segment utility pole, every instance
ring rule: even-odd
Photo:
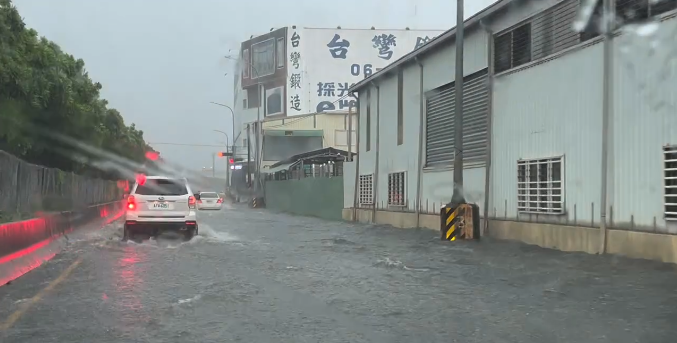
[[[609,126],[611,122],[610,118],[613,112],[613,103],[612,99],[613,93],[613,38],[615,27],[615,8],[614,1],[610,0],[603,0],[603,13],[602,17],[604,30],[603,53],[603,91],[602,136],[601,171],[601,188],[600,211],[600,228],[601,242],[600,253],[606,253],[607,231],[607,218],[608,174],[609,136]]]
[[[251,162],[250,164],[251,158],[251,149],[250,128],[250,124],[247,124],[247,177],[248,185],[251,185],[251,172],[250,168]]]
[[[233,108],[227,105],[221,103],[213,102],[212,100],[211,104],[227,108],[230,112],[231,113],[232,127],[232,136],[231,134],[232,140],[232,157],[235,158],[236,156],[236,147],[235,140],[236,142],[235,131],[235,119],[234,121],[235,116]],[[227,184],[230,189],[232,186],[232,182],[229,177],[229,171],[230,166],[228,163],[227,168],[228,166],[227,173]],[[237,91],[235,91],[235,95],[237,95]],[[227,133],[226,136],[228,137]]]
[[[215,161],[216,153],[212,153],[212,172],[214,178],[215,176]]]
[[[353,129],[352,120],[353,113],[352,112],[352,105],[351,107],[349,103],[348,116],[348,134],[347,138],[348,150],[348,162],[352,162],[353,158],[352,157],[352,133]]]
[[[454,185],[451,203],[456,204],[460,204],[465,203],[465,198],[463,192],[463,80],[464,74],[463,70],[464,36],[464,0],[457,0],[457,12],[456,35],[455,84],[455,103],[454,164],[453,181]]]
[[[254,191],[257,197],[258,195],[259,185],[260,173],[259,175],[260,169],[259,165],[260,159],[260,147],[261,117],[260,113],[263,102],[263,98],[265,94],[262,94],[261,90],[262,88],[260,84],[257,86],[257,90],[259,93],[259,98],[258,96],[259,101],[257,109],[256,135],[256,140],[255,149],[256,147],[255,156],[256,161],[255,164],[256,171],[255,176],[255,180]]]

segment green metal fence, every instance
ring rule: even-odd
[[[330,220],[342,220],[342,211],[344,203],[343,177],[311,177],[307,178],[275,181],[271,180],[266,181],[265,186],[265,202],[268,209],[300,215],[312,216]]]

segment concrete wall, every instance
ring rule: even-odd
[[[599,229],[575,226],[557,225],[545,223],[531,223],[494,219],[490,219],[487,235],[493,238],[520,241],[531,245],[571,252],[582,252],[592,254],[600,254],[602,237]],[[621,255],[633,258],[647,259],[669,263],[677,263],[677,236],[620,230],[608,230],[606,253]],[[396,228],[416,228],[417,215],[413,213],[378,210],[376,216],[376,223],[390,225]],[[343,220],[367,223],[372,222],[372,211],[365,209],[343,209]],[[439,231],[440,219],[438,214],[419,214],[420,228]]]
[[[313,216],[325,219],[334,220],[342,220],[342,210],[344,206],[344,183],[342,177],[334,177],[332,178],[306,178],[295,180],[271,181],[266,181],[265,186],[265,195],[266,207],[272,210],[286,212],[294,214]]]

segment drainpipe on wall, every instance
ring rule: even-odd
[[[377,93],[376,100],[376,129],[375,158],[375,167],[373,183],[373,198],[372,219],[372,223],[376,223],[376,208],[378,200],[378,192],[379,170],[379,152],[380,130],[380,87],[372,81],[371,83],[376,89]]]
[[[360,115],[359,117],[360,102],[359,95],[353,94],[357,99],[357,103],[356,120],[357,124],[356,145],[356,156],[357,156],[355,172],[354,194],[353,205],[353,221],[357,221],[357,208],[359,203],[358,198],[359,189],[358,189],[360,170],[359,171],[360,161],[360,156],[359,152],[360,146]],[[352,130],[352,125],[349,124],[350,130]],[[353,159],[351,155],[351,162]],[[351,133],[349,130],[349,136]],[[349,123],[352,124],[352,122]]]
[[[422,184],[423,162],[423,146],[425,131],[425,114],[424,110],[425,98],[423,90],[424,88],[424,83],[423,64],[419,61],[418,56],[414,58],[420,69],[420,89],[419,87],[420,99],[419,103],[420,117],[418,151],[418,170],[417,177],[416,200],[416,227],[420,228],[420,216],[422,199]]]
[[[493,45],[494,41],[492,30],[481,21],[480,24],[484,29],[488,37],[488,45],[487,49],[488,53],[488,95],[489,101],[488,106],[487,129],[487,147],[485,167],[485,194],[483,214],[484,222],[482,236],[487,236],[489,232],[489,213],[491,177],[492,145],[492,131],[493,109],[493,101],[494,69]]]
[[[609,142],[609,132],[610,118],[613,113],[613,48],[614,20],[604,20],[605,24],[603,47],[603,92],[602,137],[601,168],[601,181],[600,226],[600,234],[601,238],[600,247],[600,254],[606,253],[607,243],[607,218],[608,168]],[[607,18],[615,18],[615,10],[614,1],[610,0],[604,0],[603,5],[604,8],[603,13],[607,14]]]

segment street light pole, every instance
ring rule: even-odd
[[[232,134],[233,140],[232,145],[234,149],[235,146],[235,125],[234,116],[235,118],[234,110],[230,106],[223,104],[215,102],[209,102],[212,104],[227,108],[230,111],[232,120]],[[235,153],[234,150],[233,153]]]
[[[230,161],[227,155],[226,157],[228,158],[226,161],[226,184],[230,189]],[[220,133],[226,136],[226,143],[225,148],[226,146],[226,152],[228,152],[228,144],[229,138],[228,134],[222,131],[218,130],[214,130],[212,131]]]

